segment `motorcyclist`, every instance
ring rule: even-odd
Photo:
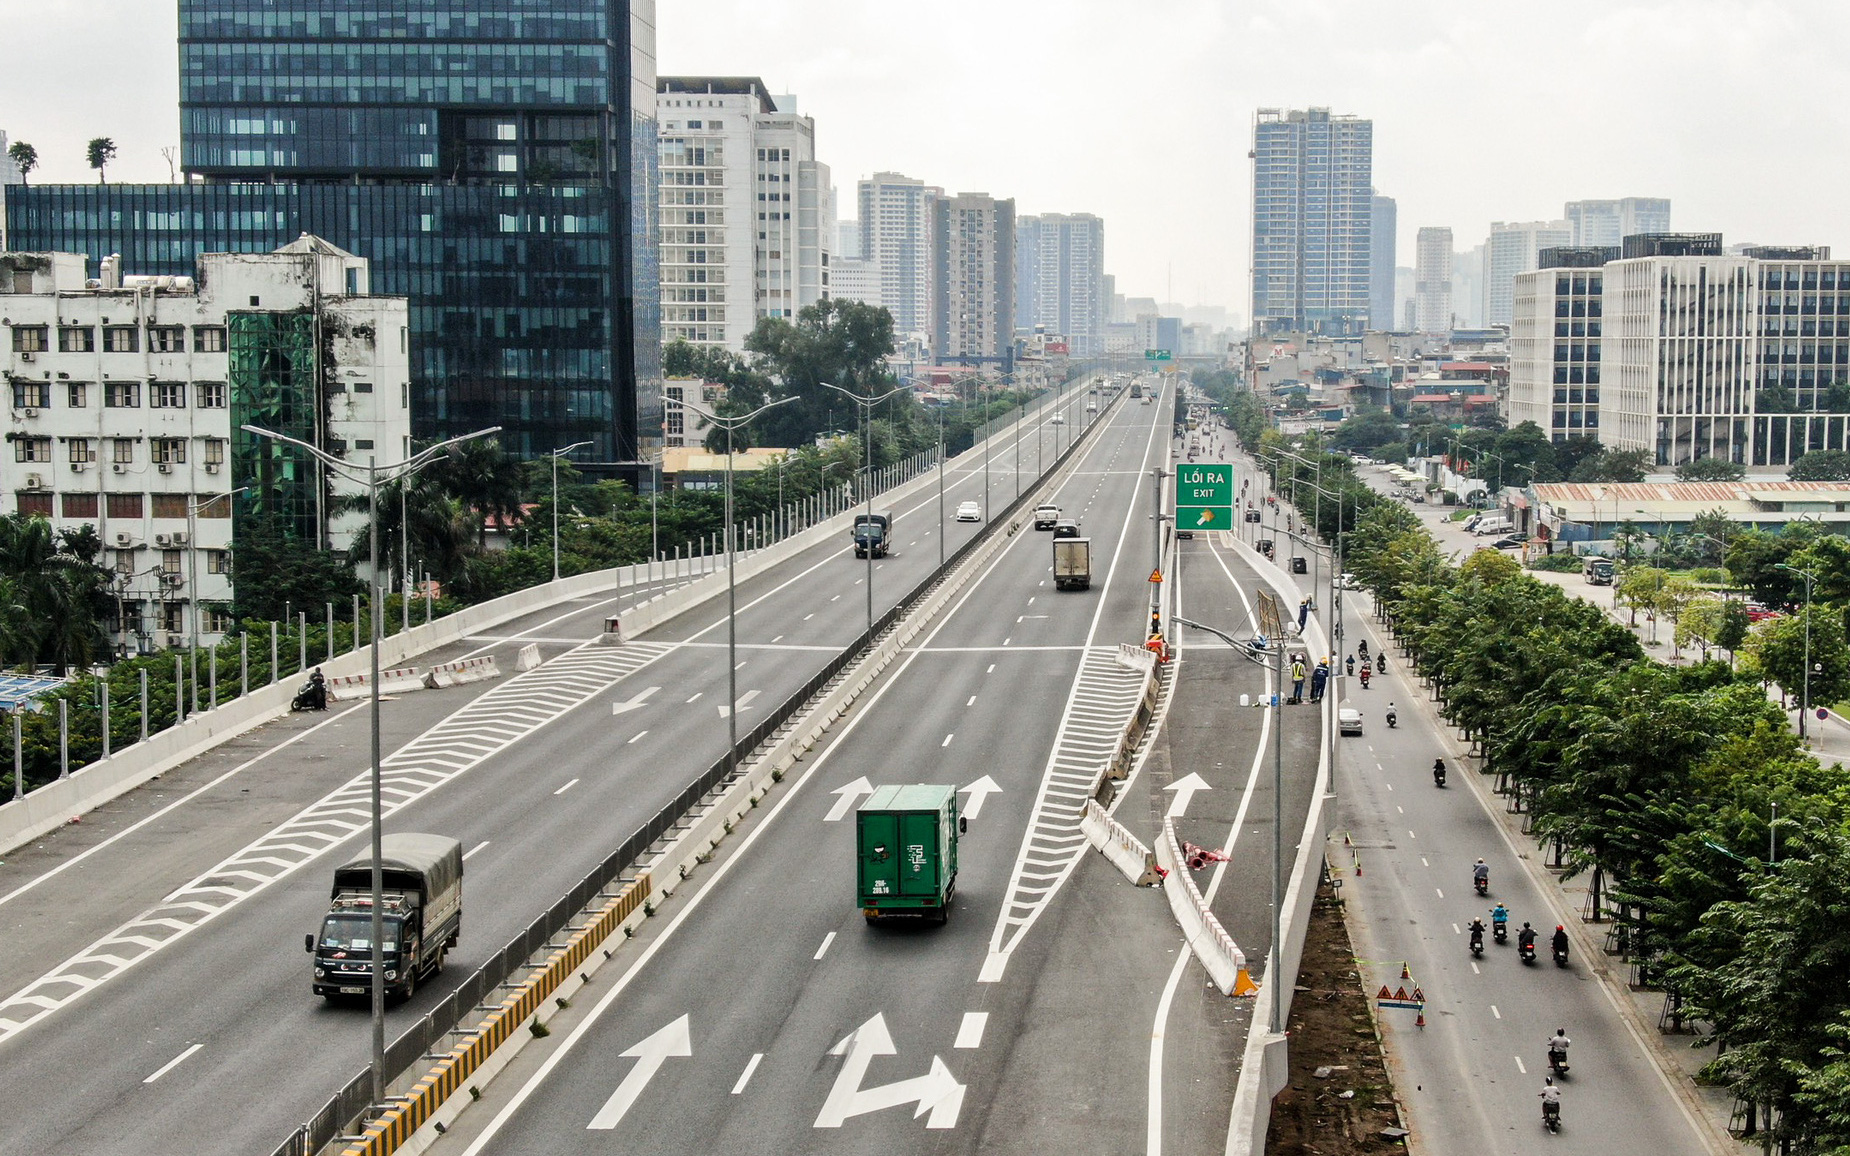
[[[1473,881],[1480,891],[1487,891],[1489,875],[1489,869],[1484,859],[1479,857],[1473,867]]]
[[[1557,925],[1552,938],[1552,947],[1554,954],[1557,958],[1563,958],[1567,956],[1569,946],[1567,933],[1562,925]]]
[[[1437,786],[1444,787],[1446,779],[1446,768],[1442,758],[1436,758],[1432,769],[1435,782]]]
[[[1468,928],[1470,949],[1474,952],[1482,952],[1485,930],[1483,921],[1479,918],[1472,918]]]
[[[1358,641],[1356,652],[1361,660],[1366,663],[1369,658],[1369,648],[1365,639]]]
[[[1377,652],[1374,660],[1377,671],[1381,672],[1385,672],[1387,664],[1385,651]]]
[[[1509,914],[1505,906],[1500,902],[1491,909],[1491,920],[1499,942],[1505,938]]]
[[[1355,656],[1351,654],[1345,657],[1346,675],[1353,676],[1355,672]]]
[[[1394,703],[1390,700],[1385,713],[1385,718],[1391,729],[1397,725],[1397,711]]]
[[[1545,1084],[1539,1095],[1543,1102],[1542,1108],[1544,1120],[1559,1117],[1561,1098],[1560,1089],[1556,1087],[1552,1076],[1545,1076]]]
[[[1365,690],[1368,686],[1372,673],[1372,669],[1368,661],[1363,661],[1360,672],[1360,681],[1361,685]]]
[[[1536,938],[1536,933],[1529,922],[1525,921],[1518,933],[1518,943],[1520,949],[1533,951]]]
[[[1558,1028],[1556,1034],[1548,1042],[1547,1049],[1551,1067],[1558,1068],[1564,1066],[1571,1041],[1565,1034],[1565,1028]]]

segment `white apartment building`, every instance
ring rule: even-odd
[[[1015,326],[1019,330],[1043,329],[1065,335],[1074,356],[1091,357],[1103,353],[1103,334],[1109,303],[1103,269],[1103,221],[1093,214],[1049,214],[1019,217],[1016,224],[1015,295]]]
[[[1418,230],[1416,241],[1415,292],[1415,327],[1420,332],[1434,333],[1450,331],[1452,323],[1453,231],[1448,227],[1424,227]]]
[[[1521,222],[1493,222],[1484,248],[1481,326],[1511,325],[1514,284],[1517,274],[1536,269],[1541,249],[1572,244],[1573,231],[1567,220]]]
[[[1599,438],[1604,332],[1604,263],[1596,256],[1516,274],[1513,284],[1508,422],[1513,426],[1529,420],[1556,442],[1579,436]]]
[[[1584,383],[1597,389],[1597,429],[1602,443],[1612,448],[1648,450],[1660,466],[1675,466],[1699,457],[1721,457],[1757,470],[1781,469],[1808,450],[1850,450],[1850,409],[1842,385],[1850,375],[1850,261],[1830,261],[1827,249],[1755,247],[1740,255],[1723,254],[1719,234],[1633,235],[1625,245],[1626,256],[1594,269],[1544,269],[1520,278],[1517,330],[1536,340],[1548,325],[1556,328],[1551,366],[1545,371],[1537,349],[1512,350],[1511,417],[1572,411],[1571,392],[1563,402],[1545,401],[1564,367],[1571,371],[1578,350],[1592,374]],[[1576,335],[1574,305],[1586,305],[1585,340]],[[1561,292],[1561,277],[1571,274],[1570,289]]]
[[[725,396],[725,386],[710,384],[699,378],[667,377],[664,381],[663,397],[664,417],[664,448],[682,448],[703,446],[710,427],[708,418],[698,410],[690,409],[685,403],[691,400],[708,412],[714,412],[714,408]]]
[[[220,636],[232,596],[230,560],[240,533],[271,532],[331,549],[346,549],[365,515],[332,513],[327,498],[356,493],[357,487],[329,473],[305,451],[242,431],[249,423],[300,439],[357,463],[401,461],[410,451],[408,306],[405,298],[369,295],[369,262],[307,235],[271,254],[204,254],[196,278],[121,276],[118,258],[105,258],[99,278],[86,279],[86,257],[68,253],[0,253],[0,370],[6,377],[8,452],[0,452],[0,492],[17,513],[47,517],[59,528],[94,525],[105,546],[119,618],[112,626],[119,652],[132,653]]]
[[[944,190],[894,172],[880,172],[858,183],[858,215],[861,231],[861,258],[873,264],[880,274],[881,302],[893,315],[896,337],[903,341],[912,337],[929,343],[935,315],[933,296],[932,207]]]
[[[662,339],[740,351],[760,317],[787,317],[827,295],[834,227],[828,168],[815,160],[813,119],[797,114],[792,97],[774,97],[753,77],[662,77],[658,79],[659,151],[659,224]]]
[[[1564,206],[1564,216],[1570,228],[1571,238],[1566,244],[1577,246],[1621,246],[1625,237],[1642,234],[1668,233],[1671,228],[1671,202],[1668,198],[1629,197],[1618,199],[1572,201]]]
[[[880,271],[874,263],[859,258],[836,255],[829,266],[831,298],[854,301],[877,306],[883,305]]]
[[[1014,201],[996,199],[986,193],[960,193],[953,197],[936,197],[932,207],[933,267],[935,271],[933,353],[940,362],[1005,361],[1013,357],[1015,282],[1013,268],[1016,251]]]

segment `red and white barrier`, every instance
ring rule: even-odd
[[[475,682],[499,677],[500,673],[493,655],[441,664],[431,667],[422,680],[424,686],[433,689]]]
[[[346,701],[369,697],[370,674],[358,674],[327,679],[328,698],[332,701]],[[414,668],[407,667],[381,671],[379,692],[383,695],[405,693],[425,688],[424,680]]]
[[[1152,868],[1149,850],[1133,835],[1100,807],[1095,800],[1088,799],[1082,810],[1080,827],[1093,847],[1104,855],[1130,881],[1139,886],[1160,884],[1160,878]]]

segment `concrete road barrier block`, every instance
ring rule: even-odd
[[[415,668],[407,667],[381,671],[379,691],[381,695],[392,694],[401,694],[423,689],[424,685],[423,678]]]
[[[439,688],[476,682],[499,677],[500,673],[495,659],[492,655],[432,666],[423,679],[423,685],[429,688]]]
[[[538,643],[530,643],[518,652],[516,660],[516,672],[524,672],[534,669],[540,665],[542,660]]]
[[[1088,799],[1082,811],[1080,827],[1093,847],[1099,851],[1134,884],[1150,886],[1153,882],[1147,869],[1150,852],[1136,837],[1109,815],[1093,800]]]
[[[364,674],[333,677],[326,680],[327,696],[330,701],[347,701],[367,697],[369,693],[370,677]]]

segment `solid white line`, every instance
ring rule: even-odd
[[[1182,941],[1159,1002],[1151,1032],[1147,1088],[1148,1118],[1146,1132],[1146,1156],[1160,1156],[1162,1149],[1162,1056],[1167,1016],[1182,975],[1191,957],[1191,951],[1186,941]]]
[[[954,738],[954,732],[946,735],[941,745],[941,749],[949,746]]]
[[[836,932],[832,931],[826,934],[812,960],[818,961],[822,959],[836,937]]]
[[[738,1095],[742,1093],[763,1057],[763,1053],[754,1053],[745,1068],[737,1083],[732,1087],[731,1094]]]
[[[203,1043],[195,1043],[143,1080],[143,1084],[152,1084],[195,1053],[202,1049]]]
[[[639,732],[629,740],[627,740],[626,745],[633,744],[650,732],[646,729]]]
[[[974,1049],[980,1047],[989,1014],[985,1012],[966,1012],[963,1016],[953,1047],[959,1049]]]
[[[463,858],[465,861],[473,855],[489,846],[491,841],[485,840],[472,848],[468,851],[464,853]]]
[[[562,795],[568,791],[581,780],[578,778],[574,778],[553,792],[554,796]]]

